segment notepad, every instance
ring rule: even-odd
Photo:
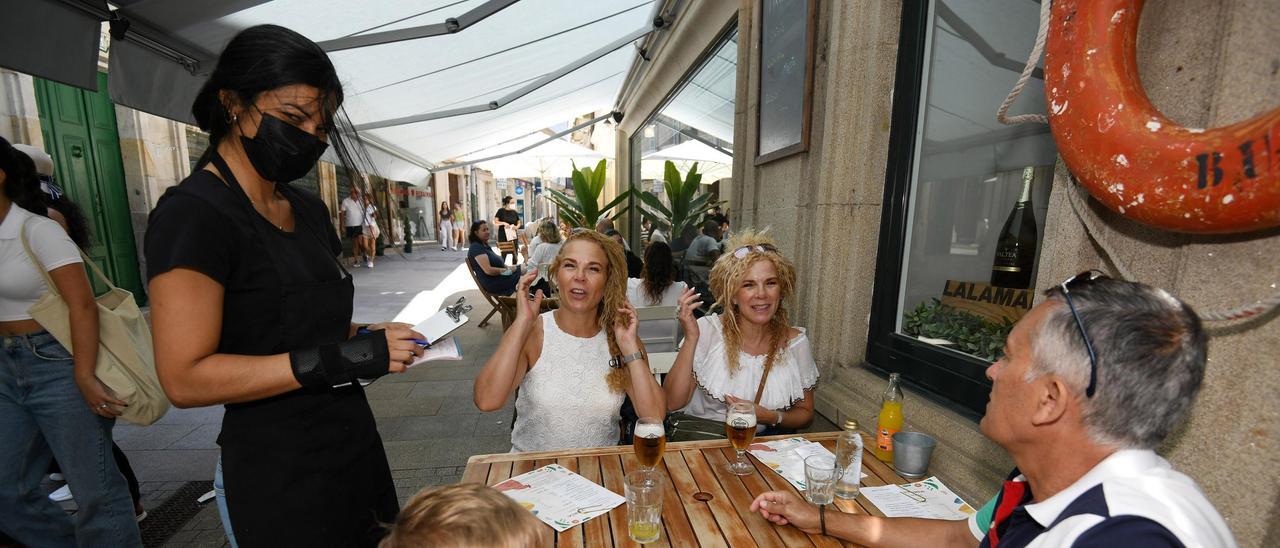
[[[420,364],[433,361],[457,361],[462,359],[462,353],[456,337],[450,337],[443,340],[439,340],[430,347],[425,350],[422,356],[406,366],[407,368],[411,368]]]

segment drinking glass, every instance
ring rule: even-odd
[[[746,460],[745,452],[752,442],[755,435],[757,422],[754,403],[749,402],[737,402],[727,406],[725,423],[727,436],[737,453],[737,460],[727,465],[727,470],[736,475],[751,475],[754,471],[754,467]]]
[[[663,422],[661,418],[642,417],[636,421],[633,433],[633,446],[635,454],[640,466],[645,469],[654,469],[661,460],[665,447],[666,440]]]
[[[812,455],[804,459],[806,489],[805,496],[808,501],[814,504],[832,504],[835,485],[838,470],[834,458],[828,455]]]
[[[643,544],[657,541],[661,535],[662,477],[660,472],[654,469],[640,469],[627,474],[624,481],[624,488],[627,507],[627,520],[629,536],[633,541]]]

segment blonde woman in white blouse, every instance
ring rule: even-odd
[[[723,420],[727,404],[737,401],[753,402],[767,369],[769,373],[755,411],[763,434],[781,433],[807,427],[813,419],[813,394],[819,375],[805,330],[790,325],[784,303],[795,291],[795,268],[779,251],[773,240],[763,234],[747,231],[731,240],[710,272],[710,286],[721,312],[694,320],[693,311],[700,303],[697,292],[688,290],[681,296],[679,318],[686,336],[672,369],[664,381],[664,389],[669,410],[711,420]]]

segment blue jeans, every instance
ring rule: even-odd
[[[228,508],[226,502],[221,459],[220,456],[215,471],[213,485],[218,509],[225,535],[231,548],[238,548],[231,525]]]
[[[0,529],[19,542],[34,548],[47,546],[130,547],[142,546],[128,487],[115,462],[111,450],[113,421],[90,412],[74,380],[74,368],[70,353],[47,332],[0,338]],[[40,482],[55,455],[79,505],[74,521],[40,489]]]

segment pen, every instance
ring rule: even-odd
[[[411,341],[425,348],[430,348],[431,344],[423,340],[417,339],[411,339]]]

